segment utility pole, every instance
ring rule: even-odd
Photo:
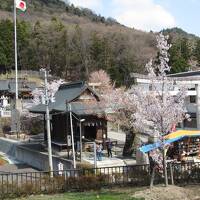
[[[53,166],[52,155],[51,140],[50,126],[50,122],[49,107],[49,99],[47,85],[47,73],[46,69],[41,70],[44,72],[45,84],[45,97],[46,113],[46,123],[47,135],[48,145],[48,149],[49,165],[50,175],[53,179]]]
[[[75,170],[76,168],[76,160],[75,155],[74,140],[74,134],[73,130],[72,115],[71,104],[68,104],[68,106],[70,114],[70,121],[71,133],[72,147],[73,160],[73,164]]]

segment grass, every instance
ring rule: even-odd
[[[33,196],[17,199],[18,200],[145,200],[142,198],[135,198],[131,196],[134,194],[134,189],[128,189],[130,190],[120,188],[118,191],[114,190],[103,190],[99,192],[93,192],[75,193],[67,193],[55,195],[43,195]]]

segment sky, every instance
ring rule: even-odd
[[[110,17],[114,18],[119,22],[129,27],[146,31],[159,31],[165,28],[179,27],[188,32],[200,36],[200,26],[198,23],[200,20],[200,0],[70,0],[70,2],[77,6],[89,8],[93,10],[96,13],[106,17]]]

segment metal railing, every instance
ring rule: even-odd
[[[125,186],[129,185],[134,186],[148,186],[150,183],[150,169],[149,165],[135,165],[131,166],[109,167],[96,168],[78,169],[72,169],[60,171],[53,171],[54,176],[52,179],[49,171],[37,172],[13,173],[4,173],[0,174],[0,197],[5,198],[12,198],[17,196],[26,195],[45,193],[54,193],[72,191],[82,191],[92,189],[99,189],[102,187],[114,186],[115,185]],[[171,167],[173,174],[173,179],[175,184],[196,184],[200,183],[200,163],[171,163]],[[156,184],[160,183],[164,183],[164,179],[161,175],[157,174],[154,183]],[[172,177],[170,173],[170,168],[168,164],[168,178],[170,183]]]

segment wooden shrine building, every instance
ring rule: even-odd
[[[56,146],[70,146],[71,140],[71,133],[69,105],[71,105],[72,117],[72,124],[74,133],[74,137],[75,143],[80,140],[80,131],[83,139],[84,137],[86,141],[103,140],[103,138],[107,138],[107,121],[105,117],[103,106],[101,104],[101,99],[99,95],[84,82],[80,81],[81,82],[74,82],[61,85],[55,95],[55,102],[49,104],[49,107],[51,119],[50,123],[52,144]],[[30,112],[39,114],[43,114],[45,123],[46,108],[44,104],[40,104],[30,109]],[[47,141],[46,124],[44,127],[44,140]]]

